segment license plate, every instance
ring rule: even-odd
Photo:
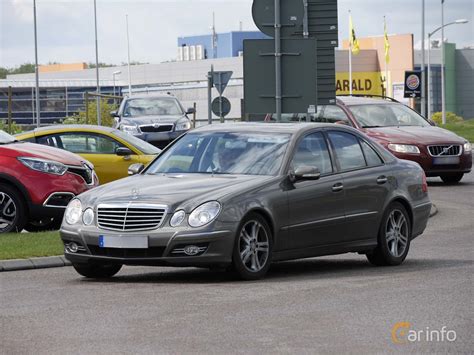
[[[449,157],[435,157],[433,160],[433,164],[436,165],[456,165],[460,163],[460,158],[458,157],[451,157],[447,156]]]
[[[128,249],[148,249],[148,236],[108,236],[100,235],[99,238],[99,248],[107,248]]]

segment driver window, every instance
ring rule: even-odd
[[[318,120],[320,122],[334,123],[348,125],[348,126],[352,126],[345,112],[339,107],[335,105],[326,105],[328,106],[324,106],[324,109]]]
[[[318,168],[322,174],[332,173],[333,171],[331,160],[326,142],[322,133],[318,132],[307,135],[300,141],[296,149],[291,165],[294,170],[302,166],[313,166]]]

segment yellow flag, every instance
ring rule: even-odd
[[[385,18],[384,16],[384,38],[385,56],[385,60],[387,64],[390,63],[390,44],[387,32],[387,28]]]
[[[352,15],[350,15],[349,18],[350,41],[350,46],[351,50],[354,55],[358,55],[360,51],[359,41],[358,40],[356,36],[355,31],[353,26]]]

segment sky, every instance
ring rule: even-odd
[[[126,31],[125,16],[129,17],[131,60],[149,63],[156,63],[175,59],[177,52],[177,37],[209,33],[212,22],[212,11],[216,13],[216,30],[220,32],[237,31],[241,20],[244,30],[256,30],[251,14],[252,0],[97,0],[99,55],[100,62],[119,64],[127,61]],[[81,62],[95,62],[93,0],[37,0],[38,53],[40,65],[50,62],[68,63]],[[383,16],[386,15],[389,34],[413,33],[418,47],[421,40],[421,0],[339,0],[339,39],[347,38],[348,28],[348,11],[351,10],[357,37],[383,35]],[[33,7],[33,0],[0,0],[0,67],[14,67],[26,62],[34,62]],[[468,19],[471,23],[464,25],[457,25],[446,28],[445,36],[449,41],[457,43],[458,48],[474,45],[474,0],[445,0],[445,23],[462,18]],[[431,31],[441,24],[441,0],[426,0],[426,31]]]

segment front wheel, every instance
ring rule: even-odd
[[[257,214],[252,213],[243,220],[239,228],[235,241],[233,253],[233,268],[238,273],[239,277],[245,280],[255,280],[264,277],[270,268],[272,251],[272,235],[268,224],[264,218]]]
[[[411,234],[411,226],[409,217],[405,207],[401,203],[395,202],[388,207],[383,217],[379,231],[377,248],[371,253],[367,255],[369,262],[378,266],[389,266],[400,265],[405,259],[409,250]]]
[[[459,183],[462,179],[464,175],[463,173],[456,173],[454,174],[449,174],[441,175],[441,178],[444,183],[449,184],[454,184]]]
[[[117,264],[73,264],[74,269],[81,275],[88,278],[109,278],[113,276],[119,272],[123,265]]]

